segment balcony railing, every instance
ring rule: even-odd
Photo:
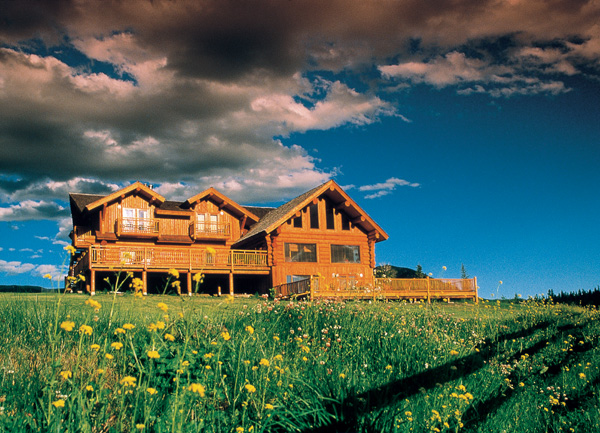
[[[192,224],[192,228],[191,232],[195,238],[201,238],[205,237],[214,238],[226,238],[230,236],[231,232],[231,224],[224,222],[197,222]]]
[[[124,217],[116,220],[117,236],[128,235],[136,235],[157,236],[159,232],[159,220],[152,218],[128,218]]]
[[[217,250],[211,253],[205,249],[194,248],[145,247],[124,246],[120,247],[106,246],[90,246],[91,267],[98,269],[106,268],[125,269],[168,269],[173,268],[198,270],[209,269],[232,270],[237,268],[252,269],[261,269],[268,270],[266,251],[242,250]]]

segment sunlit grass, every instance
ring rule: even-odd
[[[99,295],[57,294],[0,295],[3,319],[0,323],[0,427],[6,431],[207,431],[214,432],[303,431],[499,431],[577,431],[599,425],[598,401],[598,311],[557,305],[543,301],[462,303],[350,302],[279,302],[255,298],[154,296],[136,297],[128,293]]]

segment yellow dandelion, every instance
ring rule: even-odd
[[[70,253],[70,255],[74,255],[76,252],[76,248],[71,245],[68,245],[64,247],[64,250]]]
[[[459,354],[459,352],[455,350],[452,350],[448,353],[450,353],[450,355],[454,356]]]
[[[253,334],[254,332],[254,328],[252,326],[248,325],[245,329],[249,334]]]
[[[256,388],[252,385],[251,384],[247,384],[246,383],[245,388],[249,393],[254,393],[256,392]]]
[[[126,387],[135,387],[137,379],[135,377],[129,376],[125,376],[127,377],[122,378],[120,382],[120,384]]]
[[[203,281],[204,275],[201,273],[195,273],[193,277],[193,281],[197,283],[201,283]]]
[[[228,333],[230,332],[225,331],[221,333],[222,338],[226,341],[230,340],[231,338],[230,334]]]
[[[168,333],[167,332],[164,336],[164,339],[168,341],[172,341],[171,342],[175,340],[175,337],[172,335]]]
[[[136,326],[130,323],[127,323],[123,325],[123,329],[128,330],[133,330],[135,327]]]
[[[93,331],[93,328],[90,326],[85,324],[80,326],[79,331],[83,334],[88,335],[92,335]]]
[[[46,279],[52,280],[52,275],[50,274],[46,274],[42,277]]]
[[[274,406],[271,404],[267,403],[266,405],[265,403],[265,409],[270,410],[274,409]]]
[[[121,334],[125,334],[126,333],[125,329],[121,328],[116,328],[114,332],[115,335]]]
[[[169,276],[177,279],[178,277],[179,279],[179,272],[175,269],[172,268],[168,270],[168,274]]]
[[[579,378],[584,379],[586,379],[586,375],[583,373],[579,373]]]
[[[157,304],[157,307],[162,310],[162,311],[166,313],[168,311],[168,307],[165,303],[161,302]]]
[[[93,344],[90,346],[90,350],[91,349],[97,352],[100,348],[100,345],[98,344]]]
[[[68,371],[62,371],[59,373],[61,377],[65,380],[70,379],[72,376],[72,372],[67,370]]]
[[[123,346],[123,344],[119,342],[113,342],[112,344],[111,342],[111,347],[115,349],[116,350],[120,350]]]
[[[148,358],[155,359],[161,358],[160,357],[158,351],[152,350],[150,351],[148,351],[147,354]]]
[[[99,310],[101,308],[101,304],[97,301],[93,299],[87,299],[89,300],[85,301],[85,304],[95,309],[95,310]]]
[[[339,378],[341,379],[345,379],[346,377],[346,375],[342,373],[340,375],[339,373]]]
[[[65,401],[62,399],[60,399],[53,402],[52,401],[52,405],[56,407],[57,408],[61,408],[65,406]]]
[[[204,397],[205,395],[205,388],[203,385],[195,383],[192,383],[188,388],[188,390],[194,393],[196,393],[200,395],[200,397]]]
[[[153,395],[157,394],[158,391],[154,388],[152,388],[150,387],[146,389],[146,392],[151,395]]]
[[[85,389],[88,391],[92,391],[94,390],[93,386],[89,385],[87,385]]]
[[[70,332],[74,329],[75,323],[71,321],[65,321],[60,324],[61,329],[62,329],[68,332]]]
[[[267,359],[264,358],[260,360],[259,365],[266,366],[264,367],[269,367],[270,363]]]
[[[105,356],[106,359],[110,360],[114,359],[114,356],[112,354],[108,353],[106,353]]]
[[[145,429],[145,425],[140,423],[141,424],[136,424],[136,429],[141,430]]]
[[[244,433],[244,428],[240,426],[236,428],[236,433]]]

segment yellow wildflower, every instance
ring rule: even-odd
[[[450,353],[450,355],[454,356],[459,354],[459,352],[455,350],[452,350],[448,353]]]
[[[205,388],[203,385],[195,383],[193,383],[189,386],[188,390],[194,393],[197,393],[201,396],[199,397],[204,397],[205,395]]]
[[[68,332],[72,331],[74,329],[75,323],[71,321],[65,321],[60,324],[61,329],[62,329]]]
[[[68,245],[64,247],[64,250],[68,251],[71,255],[74,255],[76,252],[76,248],[71,245]]]
[[[265,403],[265,409],[270,410],[274,409],[274,406],[271,404],[267,403],[266,405]]]
[[[114,356],[109,353],[106,353],[105,356],[106,359],[110,360],[114,359]]]
[[[53,405],[57,408],[61,408],[65,406],[65,401],[63,399],[59,399],[59,400],[52,402],[52,406]]]
[[[136,424],[136,429],[141,430],[145,429],[145,424],[138,423],[140,424]]]
[[[244,428],[240,426],[236,428],[236,433],[242,433],[244,432]]]
[[[52,275],[50,274],[46,274],[42,277],[46,279],[52,280]],[[63,405],[64,407],[64,402]]]
[[[93,308],[97,311],[101,308],[101,304],[97,301],[93,299],[88,299],[86,302],[85,300],[85,304],[88,305]]]
[[[259,362],[259,366],[260,365],[264,366],[269,367],[270,363],[267,359],[264,358]]]
[[[135,388],[137,379],[135,377],[129,376],[125,376],[127,377],[122,378],[120,382],[120,384],[124,385],[126,387],[130,386]]]
[[[93,344],[89,347],[93,350],[97,352],[100,348],[100,345],[98,344]]]
[[[342,373],[340,375],[339,373],[339,378],[341,379],[345,379],[346,377],[346,375]]]
[[[120,350],[123,346],[123,344],[119,342],[113,342],[112,344],[111,342],[111,347],[115,349],[116,350]]]
[[[579,378],[584,379],[586,379],[586,375],[583,373],[579,373]]]
[[[89,385],[87,385],[85,389],[88,391],[92,391],[94,390],[93,386]]]
[[[179,272],[175,269],[172,268],[168,270],[168,274],[169,276],[177,279],[178,277],[179,279]]]
[[[130,323],[127,323],[123,325],[123,329],[128,330],[133,330],[135,327],[136,326]]]
[[[203,281],[204,275],[201,273],[195,273],[193,277],[193,281],[197,283],[201,283]]]
[[[249,334],[253,334],[254,332],[254,328],[252,326],[248,325],[245,329]]]
[[[256,388],[252,385],[251,384],[247,384],[246,383],[245,388],[249,393],[254,393],[256,392]]]
[[[168,311],[168,307],[165,303],[161,302],[157,304],[157,307],[162,310],[162,311],[166,313]]]
[[[124,334],[127,332],[122,328],[116,328],[114,333],[115,335],[120,334]]]
[[[172,335],[168,333],[167,332],[164,336],[165,340],[170,341],[171,341],[171,342],[175,340],[175,337]]]
[[[72,372],[67,370],[68,371],[62,371],[59,373],[61,377],[65,380],[70,379],[72,376]]]
[[[87,325],[83,324],[85,325],[81,325],[79,329],[80,332],[86,335],[92,335],[93,331],[93,329],[91,326]]]
[[[221,333],[222,338],[226,341],[230,340],[231,338],[230,334],[226,331],[225,331]]]
[[[234,299],[235,298],[231,295],[228,295],[226,299],[226,302],[229,303],[233,303]]]
[[[153,351],[148,351],[147,354],[148,358],[155,359],[161,358],[158,352],[159,351],[151,350]]]
[[[158,391],[155,389],[150,387],[146,389],[146,393],[147,392],[151,395],[157,394]]]

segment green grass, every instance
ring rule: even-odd
[[[365,431],[528,432],[593,431],[600,428],[599,395],[598,311],[535,301],[505,302],[412,304],[397,302],[276,302],[255,298],[231,298],[113,295],[0,294],[0,429],[7,431],[137,431],[176,432]],[[86,303],[90,298],[101,305],[98,311]]]

